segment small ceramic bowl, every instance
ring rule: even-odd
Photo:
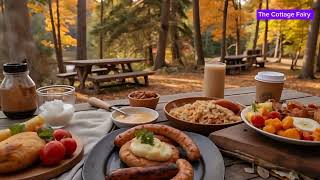
[[[141,107],[122,107],[124,108],[119,108],[123,111],[129,114],[140,113],[138,112],[147,113],[149,114],[153,117],[148,120],[144,122],[126,122],[117,120],[116,117],[121,115],[122,114],[116,111],[113,111],[111,114],[111,118],[113,122],[117,127],[121,128],[125,128],[132,127],[143,124],[149,124],[154,122],[158,119],[159,115],[158,112],[149,108]]]
[[[156,109],[157,105],[159,101],[160,96],[157,92],[156,95],[158,96],[154,98],[138,99],[131,96],[134,92],[133,92],[129,94],[128,97],[130,105],[130,106],[135,107],[144,107],[152,109]]]

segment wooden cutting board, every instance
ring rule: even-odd
[[[78,137],[77,137],[73,135],[72,137],[76,140],[77,144],[77,148],[72,157],[69,158],[62,161],[59,165],[50,167],[46,167],[41,165],[39,161],[34,165],[28,168],[21,171],[10,174],[4,175],[5,174],[0,174],[0,180],[47,180],[56,177],[72,168],[79,162],[80,162],[83,156],[83,145]]]
[[[294,170],[303,174],[320,180],[320,146],[313,147],[307,146],[293,145],[273,140],[260,134],[259,134],[243,123],[242,124],[234,126],[211,133],[209,137],[219,148],[232,152],[240,152],[268,162],[288,169]]]

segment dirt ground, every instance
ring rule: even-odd
[[[146,87],[134,85],[124,85],[104,88],[101,94],[97,95],[91,95],[105,100],[121,99],[125,98],[131,92],[137,90],[152,90],[157,92],[162,95],[196,91],[202,91],[203,72],[199,72],[197,73],[158,73],[154,75],[150,76],[150,85]],[[286,77],[285,88],[292,89],[300,91],[309,93],[315,95],[320,96],[320,73],[317,74],[318,79],[312,80],[301,80],[297,78],[300,71],[296,70],[294,71],[290,70],[290,60],[283,60],[282,63],[268,62],[265,68],[254,67],[248,72],[242,72],[241,75],[226,75],[225,86],[227,88],[234,88],[251,86],[255,86],[254,76],[260,71],[276,71],[284,73]]]

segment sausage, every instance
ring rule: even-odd
[[[153,165],[156,165],[163,164],[164,162],[149,160],[142,157],[135,156],[131,151],[130,148],[131,141],[130,141],[128,142],[120,148],[119,154],[120,158],[127,166],[132,167],[155,166]],[[165,162],[170,162],[175,163],[179,158],[179,150],[174,146],[169,144],[167,144],[171,146],[172,150],[172,154],[171,158],[167,161]]]
[[[198,160],[200,157],[200,151],[198,147],[193,141],[191,138],[181,131],[172,127],[166,125],[154,124],[146,124],[144,125],[140,125],[130,129],[116,136],[114,143],[116,146],[120,147],[135,137],[135,132],[140,129],[145,129],[152,132],[156,134],[159,134],[169,138],[177,142],[185,151],[187,155],[188,159],[193,160],[191,161]]]
[[[110,174],[106,176],[106,180],[164,180],[169,179],[173,177],[177,174],[178,170],[177,165],[173,163],[168,163],[160,165],[147,167],[135,167],[119,169],[112,171],[111,174]]]
[[[194,174],[192,165],[186,160],[184,159],[178,159],[176,163],[178,167],[179,170],[176,176],[171,179],[172,180],[192,180]]]
[[[241,109],[240,110],[240,105],[237,104],[225,99],[218,99],[220,100],[215,100],[215,104],[219,105],[228,109],[232,111],[236,114],[238,114],[239,113]]]
[[[159,135],[155,135],[155,137],[159,139],[161,142],[166,142],[164,143],[170,144],[176,146],[178,145],[176,142],[164,136]]]

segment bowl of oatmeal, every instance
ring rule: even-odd
[[[189,97],[175,100],[170,102],[165,105],[164,110],[166,116],[168,120],[172,122],[173,126],[183,130],[197,132],[197,133],[206,134],[206,135],[214,131],[218,130],[234,125],[238,124],[242,122],[240,115],[241,110],[245,107],[237,103],[232,102],[228,100],[205,97]]]

